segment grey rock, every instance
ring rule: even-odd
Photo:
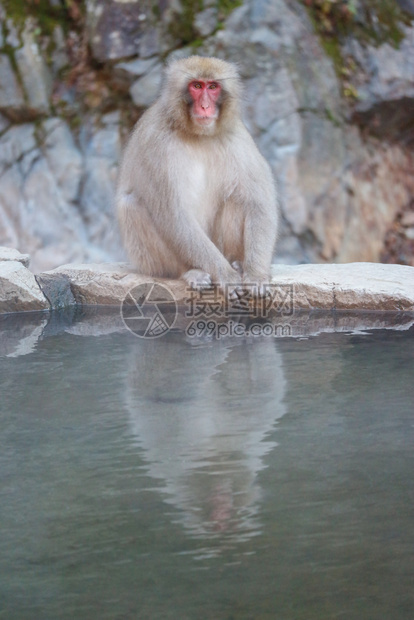
[[[33,124],[27,123],[19,125],[12,125],[3,135],[0,139],[0,174],[9,168],[13,167],[23,175],[27,174],[34,160],[39,156],[37,144],[35,136],[35,128]]]
[[[35,125],[30,123],[10,127],[0,138],[0,243],[31,252],[33,269],[47,269],[69,261],[96,260],[109,260],[123,256],[113,211],[112,200],[120,149],[119,126],[119,112],[103,116],[99,131],[93,125],[92,134],[86,141],[89,147],[85,155],[79,150],[67,125],[59,119],[49,119],[35,130]],[[39,133],[41,147],[37,145],[36,132]],[[84,156],[87,162],[84,166]]]
[[[130,89],[130,93],[133,101],[139,107],[146,107],[153,103],[157,96],[158,95],[162,79],[163,71],[163,67],[161,64],[157,64],[150,72],[134,82]]]
[[[0,246],[0,262],[7,261],[16,261],[21,263],[24,267],[29,267],[30,260],[30,256],[27,254],[22,254],[17,250],[13,248],[9,247]]]
[[[0,176],[0,242],[11,247],[19,247],[25,250],[32,250],[31,245],[21,246],[20,223],[20,215],[24,205],[24,201],[21,192],[21,188],[23,184],[23,178],[17,167],[12,167]]]
[[[249,27],[250,5],[247,1],[240,6],[233,10],[229,16],[226,21],[226,31],[234,33],[244,32],[247,27]],[[221,38],[222,33],[225,32],[224,30],[218,31],[218,36]]]
[[[406,12],[413,17],[414,17],[414,0],[397,0],[398,4],[402,10]]]
[[[303,249],[297,236],[293,234],[285,234],[279,239],[277,246],[277,251],[273,259],[273,263],[276,264],[286,265],[306,264],[310,262],[309,257],[305,250]]]
[[[271,51],[276,52],[280,50],[282,42],[281,38],[270,29],[270,28],[262,26],[253,30],[250,34],[249,41],[254,44],[258,44]]]
[[[18,246],[19,242],[18,232],[16,229],[15,223],[8,213],[6,213],[5,209],[1,208],[0,211],[0,235],[1,243],[6,244],[10,247],[14,247]]]
[[[289,48],[293,47],[295,42],[303,38],[305,21],[300,19],[296,13],[290,8],[289,3],[284,0],[256,0],[249,3],[250,13],[250,25],[253,30],[262,27],[268,28],[273,32],[280,37],[282,46]]]
[[[198,13],[197,14],[194,21],[194,25],[199,34],[203,37],[205,37],[213,33],[216,28],[218,23],[217,12],[217,7],[209,7]]]
[[[20,115],[25,103],[22,91],[13,70],[9,57],[3,54],[0,54],[0,111],[2,111],[12,118],[19,118]]]
[[[99,119],[95,117],[86,122],[81,131],[80,140],[83,151],[87,157],[96,157],[106,159],[111,166],[118,163],[121,153],[121,148],[120,127],[121,121],[119,112],[118,111],[105,115]]]
[[[16,25],[11,18],[6,19],[6,32],[7,34],[6,39],[6,43],[11,47],[15,49],[19,48],[21,45],[21,43]]]
[[[174,61],[190,57],[194,54],[194,50],[189,46],[172,51],[168,56],[167,59],[167,64],[169,64]]]
[[[273,265],[271,283],[290,290],[292,310],[308,309],[337,310],[365,310],[391,312],[414,312],[414,268],[400,265],[386,265],[366,263],[336,265]],[[189,293],[183,281],[144,277],[131,271],[126,264],[86,264],[82,265],[65,265],[47,273],[48,278],[56,278],[57,282],[56,286],[66,290],[68,279],[77,304],[86,305],[120,305],[127,294],[134,286],[151,281],[161,282],[169,288],[179,306],[184,306]]]
[[[20,261],[2,261],[0,264],[0,313],[35,311],[36,310],[49,310],[49,305],[38,285],[32,272],[27,269]]]
[[[406,141],[413,140],[414,133],[408,120],[414,113],[414,26],[401,26],[404,37],[398,48],[393,47],[386,42],[378,47],[367,45],[362,46],[357,40],[349,39],[344,47],[344,54],[353,57],[359,69],[352,77],[351,81],[357,92],[357,97],[353,119],[359,123],[369,127],[374,135],[381,138]]]
[[[399,211],[406,207],[414,193],[414,177],[412,173],[412,155],[397,145],[377,145],[374,152],[362,151],[350,170],[346,171],[344,176],[335,180],[338,185],[336,192],[338,199],[344,200],[346,204],[337,204],[336,208],[342,213],[343,221],[334,215],[333,204],[329,206],[329,216],[325,221],[327,227],[325,238],[327,244],[337,243],[336,261],[341,262],[360,260],[373,261],[377,260],[382,250],[384,237]],[[347,191],[339,193],[339,187],[343,187]],[[330,227],[329,218],[333,221]],[[350,196],[346,201],[346,193]]]
[[[119,111],[117,110],[110,112],[105,114],[101,116],[101,121],[102,125],[108,128],[115,128],[118,132],[121,121],[121,116]]]
[[[21,170],[20,164],[25,157],[38,149],[35,133],[35,126],[31,123],[16,125],[12,125],[0,139],[0,173],[4,170],[16,164],[16,167]]]
[[[251,92],[256,93],[262,89],[266,95],[249,102],[248,113],[253,117],[256,127],[260,130],[270,131],[271,140],[275,139],[279,140],[279,144],[299,144],[301,135],[300,126],[300,120],[297,110],[299,106],[298,100],[291,79],[287,70],[284,67],[273,74],[269,83],[257,80],[248,82],[248,87]],[[274,126],[275,121],[279,121],[278,127]],[[289,122],[289,124],[284,130],[283,126]],[[283,139],[282,135],[283,131],[286,135]]]
[[[364,49],[364,68],[368,73],[368,82],[358,90],[360,101],[357,109],[364,110],[376,103],[383,101],[392,101],[406,97],[414,98],[414,27],[404,27],[405,36],[398,50],[385,43],[376,48],[369,46]],[[359,55],[360,60],[362,55]]]
[[[64,274],[58,277],[47,273],[43,273],[35,276],[37,282],[42,292],[50,305],[51,309],[60,309],[75,305],[75,299],[72,293],[70,279]]]
[[[115,256],[117,250],[120,246],[120,241],[118,237],[118,231],[114,221],[114,189],[117,173],[117,167],[111,163],[106,159],[98,157],[88,157],[86,161],[85,173],[85,177],[80,198],[80,202],[82,210],[88,222],[88,233],[89,239],[97,245],[113,251]]]
[[[119,259],[123,256],[118,228],[114,220],[114,192],[121,150],[121,141],[119,129],[120,123],[120,116],[117,111],[101,118],[98,125],[96,119],[91,119],[85,126],[81,134],[81,142],[85,157],[82,187],[79,199],[80,208],[85,219],[88,223],[88,238],[98,248],[102,248],[101,255],[95,254],[95,260]]]
[[[66,51],[66,47],[65,36],[62,28],[60,25],[56,25],[53,31],[53,38],[54,48],[52,54],[52,62],[53,70],[55,74],[59,72],[69,64],[69,59]]]
[[[34,163],[25,177],[21,176],[20,184],[16,190],[14,199],[13,194],[7,193],[7,182],[4,189],[6,212],[14,214],[16,230],[18,237],[18,248],[31,250],[33,270],[37,270],[41,266],[46,267],[58,264],[66,260],[82,260],[85,255],[85,250],[88,246],[85,225],[77,209],[66,202],[55,178],[45,158],[39,157]],[[13,188],[13,177],[18,177],[18,171],[12,167],[5,176],[11,177],[8,186]],[[3,190],[3,178],[0,189]]]
[[[137,55],[140,50],[140,45],[148,26],[147,21],[147,16],[142,7],[142,3],[135,0],[120,2],[113,0],[89,0],[86,5],[87,13],[87,30],[93,56],[100,62],[116,60]]]
[[[78,264],[64,265],[53,270],[39,274],[39,278],[43,279],[47,276],[50,283],[55,278],[55,289],[57,296],[63,296],[67,290],[68,280],[76,303],[80,305],[119,305],[129,290],[138,284],[149,279],[129,271],[127,265],[121,264]]]
[[[63,198],[67,201],[72,202],[77,198],[79,191],[80,184],[83,173],[83,159],[81,154],[76,146],[72,135],[67,124],[56,118],[50,118],[42,124],[44,132],[43,150],[50,169],[62,193]]]
[[[144,59],[147,59],[161,52],[160,44],[161,46],[161,34],[159,29],[154,27],[150,27],[145,30],[140,41],[139,50],[139,56]]]
[[[115,75],[119,75],[121,77],[125,76],[131,79],[136,79],[134,78],[140,77],[145,74],[158,62],[158,58],[148,58],[146,59],[138,58],[133,60],[116,64],[113,69]]]
[[[294,308],[315,309],[344,310],[397,311],[414,312],[414,268],[400,265],[387,265],[368,263],[352,263],[348,264],[275,266],[272,273],[272,283],[281,285],[292,284],[294,288],[293,294]]]
[[[0,114],[0,134],[4,132],[9,126],[10,128],[10,120],[6,117],[4,115]]]
[[[279,179],[279,193],[282,212],[292,231],[297,235],[301,235],[306,231],[308,223],[308,206],[300,188],[300,175],[297,158],[293,152],[290,156],[285,153],[283,157],[279,161],[274,164],[274,169]],[[299,259],[300,255],[293,254]],[[279,251],[279,247],[277,247],[277,254]]]
[[[10,216],[3,207],[0,210],[0,238],[2,244],[7,244],[8,247],[17,247],[19,243],[19,240],[14,220]]]
[[[34,24],[28,19],[22,34],[23,46],[15,51],[15,58],[27,99],[29,111],[36,115],[40,115],[47,114],[50,110],[49,104],[52,91],[52,77],[45,61],[41,54],[33,33]]]

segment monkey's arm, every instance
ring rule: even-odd
[[[278,210],[276,188],[270,168],[255,146],[250,135],[246,132],[243,137],[245,144],[243,151],[249,153],[249,157],[245,162],[245,173],[243,181],[237,189],[240,201],[244,204],[245,213],[244,232],[244,252],[243,269],[244,281],[254,282],[260,285],[267,282],[270,276],[270,267],[277,236],[278,226]]]
[[[172,203],[168,204],[168,213],[164,214],[165,208],[156,209],[153,214],[157,228],[167,216],[169,222],[167,227],[160,225],[159,230],[164,240],[188,267],[202,270],[210,274],[212,281],[222,286],[226,284],[239,283],[240,277],[213,242],[209,238],[193,214],[181,203],[180,199],[176,196]]]
[[[268,210],[262,210],[261,205],[256,202],[252,202],[245,220],[244,235],[244,243],[243,278],[246,282],[253,282],[260,285],[269,281],[270,275],[270,267],[277,235],[277,221],[274,217],[270,217]]]
[[[149,256],[162,254],[165,245],[182,265],[189,269],[195,268],[208,272],[214,281],[221,284],[241,280],[222,254],[205,232],[194,214],[199,204],[201,190],[193,180],[197,175],[195,168],[193,151],[172,133],[165,128],[157,132],[157,110],[155,105],[145,113],[137,127],[126,149],[120,173],[118,191],[118,205],[125,205],[121,219],[130,253],[134,253],[134,246],[139,244],[141,256],[147,250]],[[163,243],[157,246],[156,235]]]
[[[195,184],[192,164],[179,147],[169,149],[168,144],[164,151],[160,146],[156,158],[153,153],[143,157],[132,184],[136,195],[137,208],[147,211],[158,234],[166,245],[187,269],[198,269],[208,273],[213,281],[221,285],[240,282],[240,277],[203,229],[195,214],[200,198],[200,190]]]

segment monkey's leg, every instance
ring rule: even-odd
[[[215,219],[212,234],[212,239],[215,244],[230,263],[233,269],[239,274],[241,283],[241,277],[243,273],[243,266],[242,262],[244,257],[243,242],[244,215],[242,210],[238,204],[233,200],[229,198],[222,206]]]
[[[168,227],[163,229],[163,240],[181,263],[189,268],[190,276],[184,278],[193,282],[198,286],[207,287],[208,277],[224,291],[229,297],[240,284],[240,277],[216,245],[206,233],[192,214],[189,209],[183,209],[178,200],[174,206],[170,207],[168,213]],[[155,210],[153,214],[155,225],[161,227],[157,220],[160,216],[160,211]],[[179,275],[187,273],[183,268]]]
[[[178,278],[188,267],[165,241],[158,231],[145,206],[136,202],[132,194],[120,194],[117,199],[118,203],[118,210],[121,215],[120,220],[120,227],[124,241],[130,260],[139,273],[157,277],[167,277]]]

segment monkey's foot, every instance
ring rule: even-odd
[[[232,268],[241,276],[243,276],[243,269],[242,262],[237,260],[231,263]]]
[[[209,288],[212,284],[211,277],[209,273],[196,269],[191,269],[183,274],[181,277],[185,280],[190,287],[195,290],[201,290],[205,288]]]

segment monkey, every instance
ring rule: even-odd
[[[252,283],[259,297],[264,295],[264,284],[269,281],[270,267],[278,230],[278,215],[276,187],[269,165],[260,153],[242,120],[240,111],[241,81],[237,67],[231,63],[212,57],[192,56],[172,62],[167,66],[158,99],[143,114],[136,124],[121,161],[115,200],[122,238],[131,262],[140,273],[154,277],[181,278],[194,289],[201,289],[216,284],[230,296],[239,295],[245,283]]]

